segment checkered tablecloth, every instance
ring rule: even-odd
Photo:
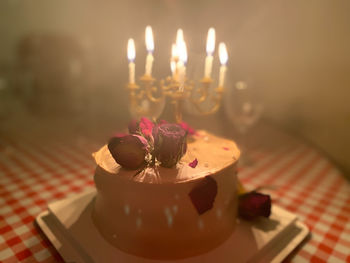
[[[33,137],[23,138],[7,136],[0,137],[0,262],[62,262],[61,258],[34,223],[35,217],[41,212],[47,209],[48,203],[82,192],[90,188],[94,187],[93,176],[95,165],[90,155],[101,146],[101,142],[80,138],[76,139],[76,133],[71,139],[59,140],[54,137],[44,143],[42,139]],[[334,165],[322,154],[312,147],[282,132],[270,128],[265,131],[265,135],[273,139],[274,144],[257,144],[247,151],[253,161],[250,165],[240,165],[239,177],[247,189],[253,189],[260,186],[268,186],[269,192],[272,196],[273,202],[297,214],[302,221],[307,224],[311,231],[311,236],[290,255],[287,261],[298,262],[350,262],[350,184]],[[263,137],[258,140],[264,142]]]

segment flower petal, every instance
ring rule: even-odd
[[[206,176],[198,185],[193,188],[189,194],[192,203],[197,211],[200,215],[204,213],[212,208],[218,191],[217,182],[210,176]]]
[[[193,161],[188,164],[190,167],[195,168],[197,166],[198,162],[197,158],[196,157]]]

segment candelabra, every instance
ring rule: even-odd
[[[182,29],[178,29],[176,39],[176,43],[172,45],[172,53],[170,66],[172,71],[172,76],[162,80],[157,84],[156,80],[151,76],[153,60],[154,43],[152,30],[150,26],[146,26],[146,46],[148,53],[146,60],[145,74],[140,79],[140,85],[135,84],[135,59],[136,53],[134,40],[130,38],[128,42],[129,76],[129,83],[128,85],[130,101],[130,109],[132,113],[138,117],[143,116],[150,116],[154,118],[159,117],[152,114],[150,105],[160,105],[165,102],[169,103],[172,109],[173,115],[172,121],[182,122],[182,106],[186,100],[193,105],[201,115],[207,115],[215,113],[220,107],[222,97],[224,89],[224,82],[226,71],[226,65],[228,58],[226,47],[224,43],[219,44],[220,69],[218,86],[214,90],[214,92],[210,93],[210,87],[213,81],[211,77],[213,59],[213,55],[215,48],[215,30],[211,27],[208,32],[207,45],[206,49],[207,53],[205,64],[204,78],[198,82],[193,81],[186,78],[187,48],[185,43]],[[210,109],[204,109],[203,105],[209,102],[211,103]]]
[[[133,83],[129,83],[127,87],[129,91],[129,96],[131,111],[135,113],[138,116],[150,116],[154,115],[150,111],[150,107],[146,107],[144,101],[154,104],[160,104],[166,101],[171,104],[173,119],[178,123],[182,121],[182,107],[185,102],[187,102],[194,106],[197,111],[202,115],[208,115],[216,113],[220,107],[224,89],[222,85],[220,85],[214,89],[214,92],[210,92],[210,87],[213,81],[213,79],[206,77],[196,83],[192,80],[186,80],[182,83],[175,77],[167,77],[166,79],[160,80],[158,85],[156,85],[156,80],[149,75],[145,75],[140,78],[140,85]],[[203,106],[209,102],[211,104],[209,109]]]

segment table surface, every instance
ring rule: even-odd
[[[62,262],[61,258],[50,243],[35,225],[34,220],[39,213],[47,209],[48,203],[77,194],[94,187],[93,176],[95,165],[90,154],[102,146],[103,141],[82,136],[78,130],[70,136],[55,136],[54,132],[61,134],[59,128],[43,130],[38,123],[32,120],[15,129],[0,129],[0,262]],[[240,164],[239,178],[247,189],[254,189],[261,186],[268,186],[273,202],[296,214],[310,228],[311,234],[285,261],[300,262],[350,262],[350,184],[332,162],[316,149],[303,141],[269,125],[265,125],[254,138],[257,143],[247,149],[247,153],[254,162],[249,165]],[[32,129],[31,133],[25,131]]]

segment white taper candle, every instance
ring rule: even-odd
[[[151,26],[147,26],[145,32],[145,36],[146,48],[148,52],[148,54],[146,58],[145,75],[151,76],[152,72],[152,67],[154,59],[153,54],[154,49],[154,45],[153,32]]]
[[[226,72],[227,70],[226,64],[228,60],[228,56],[226,46],[224,43],[220,43],[219,46],[219,57],[221,65],[220,69],[219,80],[219,87],[223,87],[224,85]]]
[[[135,45],[133,38],[128,40],[127,50],[127,54],[129,61],[129,82],[130,84],[134,84],[135,82],[135,65],[134,61],[136,56]]]
[[[205,64],[204,77],[206,78],[210,78],[211,76],[213,60],[213,55],[215,48],[215,30],[214,28],[210,28],[208,31],[206,47],[207,56],[206,57]]]

